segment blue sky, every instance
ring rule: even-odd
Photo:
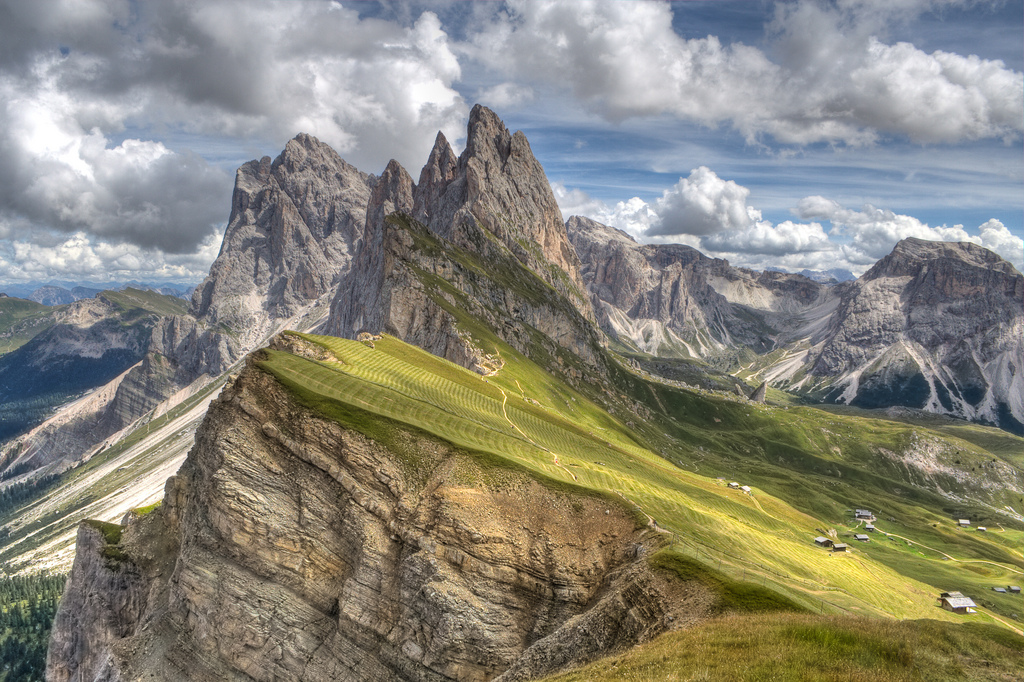
[[[315,134],[365,172],[379,172],[393,156],[416,177],[438,128],[461,146],[469,108],[478,101],[492,107],[511,129],[523,129],[545,169],[566,217],[577,212],[628,231],[641,241],[679,241],[749,268],[847,268],[860,273],[904,236],[976,241],[1021,267],[1024,260],[1024,3],[1020,0],[833,0],[674,2],[290,2],[99,0],[0,1],[0,281],[141,279],[198,282],[215,256],[229,210],[233,170],[248,159],[276,155],[298,131]]]

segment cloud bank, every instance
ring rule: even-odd
[[[231,174],[185,148],[173,149],[158,138],[235,139],[251,146],[279,148],[299,131],[313,133],[358,166],[374,170],[393,156],[406,163],[423,161],[439,128],[453,140],[462,136],[468,108],[452,84],[460,78],[460,65],[436,14],[424,11],[409,25],[359,17],[357,12],[336,2],[249,3],[232,0],[198,3],[175,0],[136,3],[117,0],[46,0],[30,3],[5,3],[0,10],[0,130],[0,237],[18,245],[7,249],[7,256],[27,259],[8,273],[33,271],[39,263],[67,263],[68,267],[121,271],[126,247],[146,264],[166,253],[168,269],[176,272],[175,254],[203,255],[208,238],[221,232],[230,204]],[[88,240],[89,258],[56,258],[48,249],[68,235],[77,235],[65,244]]]
[[[971,233],[961,225],[932,227],[913,217],[866,204],[855,210],[821,196],[807,196],[792,211],[800,221],[787,220],[776,224],[762,218],[762,212],[748,204],[749,190],[731,180],[723,180],[705,166],[693,170],[651,203],[636,197],[611,206],[580,191],[555,184],[555,196],[565,216],[579,214],[628,232],[642,242],[687,244],[716,257],[727,258],[735,264],[758,269],[781,267],[788,270],[845,268],[859,275],[891,251],[897,242],[910,236],[935,241],[970,241],[996,252],[1020,270],[1024,270],[1024,240],[1014,236],[1000,220],[990,219]],[[831,224],[826,231],[823,222]]]
[[[663,114],[712,126],[728,122],[750,142],[764,141],[766,135],[777,143],[797,145],[824,143],[856,146],[875,143],[884,135],[901,135],[919,143],[950,143],[989,138],[1018,139],[1024,129],[1024,77],[998,61],[940,51],[926,53],[907,43],[884,44],[876,34],[894,14],[918,11],[931,3],[842,2],[838,3],[779,3],[770,30],[771,56],[759,48],[737,43],[724,46],[716,36],[686,39],[673,30],[671,5],[660,2],[573,2],[512,0],[505,11],[473,39],[475,57],[503,76],[526,83],[546,83],[567,89],[590,109],[613,120]]]
[[[503,3],[364,3],[305,0],[256,3],[234,0],[48,0],[0,2],[0,269],[13,278],[67,267],[102,277],[133,262],[153,272],[199,272],[228,215],[232,166],[280,147],[300,130],[318,136],[356,166],[373,173],[393,158],[413,169],[425,159],[438,129],[457,144],[464,133],[469,98],[499,109],[564,108],[611,126],[628,118],[668,120],[728,131],[752,152],[801,153],[813,147],[820,153],[896,140],[919,145],[1019,144],[1024,128],[1024,77],[1000,61],[888,40],[886,27],[937,7],[961,5],[970,0],[800,0],[775,4],[758,45],[730,42],[674,24],[673,5],[663,2],[513,0]],[[794,262],[820,260],[839,242],[850,264],[870,258],[897,234],[961,235],[962,227],[934,228],[869,207],[832,209],[776,225],[765,221],[744,187],[718,176],[696,159],[693,172],[650,204],[635,198],[579,211],[651,239],[676,240],[750,258],[771,253]],[[999,222],[968,235],[1013,254],[1019,242]]]

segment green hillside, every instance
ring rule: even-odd
[[[187,311],[186,302],[172,296],[129,288],[122,291],[104,291],[96,297],[106,305],[96,307],[103,315],[76,324],[58,323],[57,318],[70,306],[31,308],[39,304],[15,299],[0,299],[0,308],[7,316],[0,315],[0,323],[24,313],[9,329],[21,330],[4,339],[0,330],[0,347],[5,340],[9,342],[8,353],[0,357],[0,441],[17,436],[50,416],[54,408],[73,399],[82,393],[108,382],[140,360],[146,353],[150,332],[160,317],[183,314]]]
[[[10,297],[0,297],[0,356],[15,350],[23,345],[37,335],[55,324],[54,311],[65,306],[53,307],[47,306],[30,300]]]
[[[973,624],[960,626],[928,620],[904,621],[795,615],[720,618],[686,631],[667,634],[622,655],[610,657],[572,672],[546,678],[547,682],[580,682],[674,680],[755,682],[765,680],[798,680],[810,682],[891,682],[967,680],[1005,681],[1019,679],[1024,653],[1024,638],[992,626]]]
[[[513,467],[531,472],[539,479],[635,508],[639,518],[663,531],[669,547],[651,559],[661,570],[682,570],[721,587],[721,595],[741,594],[744,584],[778,594],[775,604],[791,603],[816,613],[983,622],[1013,627],[1019,596],[997,595],[989,587],[1023,582],[1022,525],[1006,524],[990,533],[958,530],[942,509],[945,499],[911,474],[898,475],[898,465],[882,465],[879,452],[899,452],[924,438],[946,443],[939,434],[904,424],[831,414],[810,408],[788,409],[753,404],[727,395],[674,388],[625,373],[616,380],[625,392],[604,397],[617,410],[631,401],[627,392],[647,392],[647,404],[660,407],[639,419],[619,418],[494,338],[492,349],[506,364],[485,378],[385,335],[369,344],[329,337],[296,335],[314,348],[306,353],[267,350],[258,364],[291,389],[301,401],[350,427],[386,443],[395,424],[417,427],[477,454],[496,468]],[[937,592],[958,589],[975,598],[982,608],[972,616],[956,616],[937,607]],[[868,543],[852,543],[854,506],[876,509],[879,530]],[[844,555],[816,547],[812,538],[832,528],[837,540],[857,545]],[[976,457],[992,455],[963,441],[957,445]],[[726,485],[734,480],[753,487],[750,495]],[[726,611],[742,607],[742,600],[722,600]],[[416,472],[415,453],[407,453],[410,471]]]

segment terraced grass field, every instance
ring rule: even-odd
[[[734,582],[763,585],[814,613],[881,615],[898,619],[974,620],[1019,628],[1012,614],[1024,612],[1012,602],[989,601],[975,616],[957,616],[937,608],[936,594],[941,590],[961,589],[978,599],[989,584],[1021,582],[1024,560],[1012,544],[1021,527],[1008,528],[1005,537],[955,530],[941,511],[942,498],[857,465],[859,458],[877,458],[878,448],[897,450],[923,433],[904,424],[830,414],[809,408],[789,409],[755,405],[715,394],[644,384],[653,401],[675,416],[672,425],[656,418],[626,424],[510,348],[497,342],[492,349],[505,364],[491,376],[480,376],[391,337],[376,338],[372,345],[324,336],[295,335],[326,352],[327,360],[317,361],[282,351],[268,350],[259,365],[276,376],[304,402],[377,439],[388,423],[406,424],[434,434],[500,466],[522,467],[549,483],[608,498],[633,508],[640,518],[664,532],[671,545],[667,553]],[[847,554],[834,554],[814,545],[813,538],[831,529],[839,542],[856,530],[847,506],[868,506],[872,499],[903,520],[878,526],[901,537],[890,540],[877,532],[870,543],[854,543]],[[793,465],[823,468],[819,477],[835,485],[820,485],[793,472]],[[750,495],[726,486],[730,479],[752,486]],[[730,467],[733,472],[722,481],[718,473]]]

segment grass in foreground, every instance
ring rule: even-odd
[[[865,682],[1019,680],[1024,672],[1024,638],[993,626],[978,624],[952,624],[929,620],[899,621],[846,617],[824,617],[801,614],[761,614],[718,618],[692,629],[667,634],[622,655],[606,658],[571,672],[546,678],[547,682],[683,680],[721,680],[740,681],[789,680],[833,682],[848,681]]]
[[[678,555],[701,562],[738,585],[753,582],[783,600],[812,611],[882,615],[897,618],[963,619],[935,607],[936,589],[957,589],[961,584],[937,556],[929,559],[937,572],[929,586],[896,563],[857,547],[835,559],[811,542],[820,527],[836,527],[847,500],[831,500],[823,510],[827,523],[795,508],[772,491],[757,489],[747,496],[702,473],[710,458],[703,460],[700,474],[680,468],[640,444],[635,431],[507,347],[494,348],[507,363],[497,374],[484,378],[385,335],[371,349],[359,342],[311,335],[296,335],[328,351],[334,360],[319,362],[280,351],[266,351],[259,365],[287,385],[305,404],[372,438],[388,442],[390,429],[411,427],[423,430],[503,466],[521,467],[538,478],[585,493],[605,496],[657,522]],[[810,452],[829,453],[816,422],[818,413],[803,414],[664,391],[658,399],[674,405],[684,432],[676,442],[694,457],[743,448],[755,438],[788,440],[787,458]],[[998,562],[1013,558],[996,544],[973,542],[961,548],[982,547]],[[903,435],[882,423],[873,437],[882,440]],[[422,475],[423,467],[410,452],[409,470]],[[728,596],[738,605],[751,595],[737,594],[730,588]],[[761,433],[748,435],[747,421],[756,421]],[[828,496],[828,492],[808,486],[807,495]],[[694,440],[703,444],[695,454]]]

